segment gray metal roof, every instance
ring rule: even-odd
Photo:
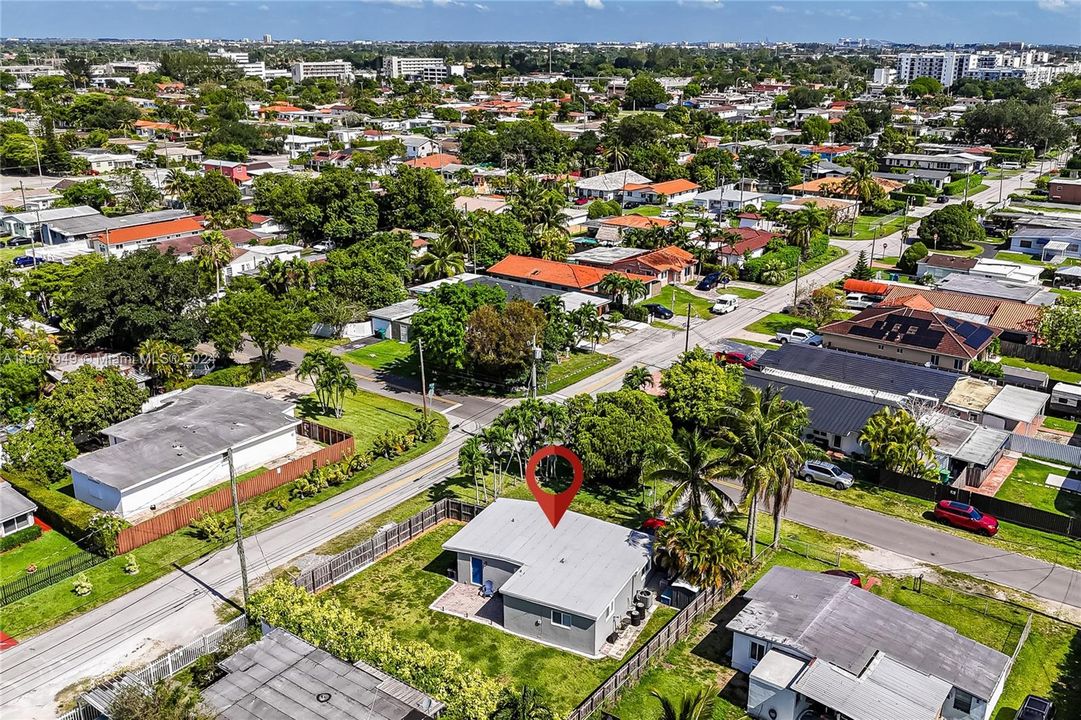
[[[938,282],[935,289],[939,290],[1023,302],[1035,305],[1052,305],[1057,299],[1058,295],[1042,289],[1039,285],[1015,285],[991,279],[987,279],[962,273],[952,273]]]
[[[594,247],[568,256],[567,261],[591,264],[609,265],[651,252],[649,250],[630,247]]]
[[[5,214],[3,218],[12,218],[24,224],[33,224],[39,222],[43,223],[61,219],[101,214],[95,208],[84,205],[59,208],[53,208],[37,211],[25,211],[17,213]]]
[[[21,494],[8,482],[0,480],[0,523],[37,510],[37,505]]]
[[[575,184],[576,188],[583,189],[605,191],[621,191],[626,184],[648,184],[652,180],[631,170],[623,170],[615,172],[606,173],[589,178],[579,179]]]
[[[843,436],[858,434],[865,426],[869,418],[884,407],[891,406],[891,403],[874,401],[868,397],[858,397],[834,389],[813,387],[784,379],[747,371],[744,380],[749,384],[759,388],[764,388],[771,385],[777,389],[785,400],[803,403],[808,407],[810,419],[810,427],[815,430]]]
[[[801,675],[790,685],[791,689],[819,702],[853,720],[936,720],[952,688],[950,684],[938,678],[909,668],[886,655],[880,653],[875,659],[870,669],[860,676],[852,675],[823,660],[812,661]]]
[[[292,416],[293,404],[265,397],[241,388],[196,386],[183,391],[161,407],[104,429],[102,433],[121,441],[106,447],[80,456],[65,463],[67,468],[83,473],[105,485],[123,490],[140,485],[161,475],[224,452],[231,447],[298,424],[299,420]]]
[[[984,408],[984,412],[999,417],[1021,422],[1030,423],[1038,416],[1043,415],[1049,398],[1048,394],[1011,385],[1005,385],[992,401]]]
[[[411,317],[415,314],[420,311],[419,302],[415,299],[411,298],[382,308],[368,311],[369,317],[390,321],[400,321]]]
[[[936,369],[837,350],[794,343],[787,343],[764,353],[759,359],[759,363],[764,366],[838,382],[843,382],[874,390],[904,395],[915,392],[921,395],[943,399],[950,393],[957,379],[956,374]]]
[[[520,567],[499,589],[502,594],[593,619],[599,618],[631,577],[649,564],[651,539],[645,534],[574,512],[567,512],[554,529],[536,502],[502,498],[495,501],[442,546],[449,551],[503,560]]]
[[[825,661],[853,675],[861,675],[878,652],[885,654],[911,669],[936,677],[985,701],[991,697],[1008,664],[1008,656],[961,635],[953,628],[850,584],[848,579],[775,565],[744,594],[751,602],[726,626],[730,630],[769,641]]]
[[[992,463],[1009,439],[1010,433],[1000,430],[987,428],[966,420],[938,413],[927,414],[921,421],[929,428],[936,454],[946,456],[958,461],[986,468]]]
[[[228,674],[203,691],[204,700],[221,720],[422,720],[436,717],[445,706],[432,698],[364,663],[351,665],[283,630],[275,628],[254,644],[249,645],[219,664]]]
[[[69,236],[76,236],[103,232],[107,229],[113,230],[192,216],[190,211],[179,209],[162,210],[116,217],[112,217],[101,215],[91,215],[48,222],[50,231]]]

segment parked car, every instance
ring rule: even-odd
[[[590,202],[590,198],[586,197],[580,197],[574,200],[574,204],[578,206],[586,205]]]
[[[666,519],[659,517],[652,517],[645,520],[642,525],[642,529],[649,534],[653,534],[662,528],[666,526],[667,522]]]
[[[950,198],[946,195],[941,195],[937,197],[936,202],[939,203],[948,203]]]
[[[862,588],[862,581],[860,575],[854,571],[839,569],[840,568],[823,571],[822,574],[847,578],[850,580],[850,584],[857,587]]]
[[[697,285],[695,289],[702,291],[708,291],[713,289],[720,282],[721,276],[721,272],[713,272],[715,273],[710,273],[704,276]]]
[[[668,219],[677,217],[679,213],[675,210],[671,209],[661,210],[660,217],[663,218]]]
[[[331,250],[335,249],[336,245],[333,241],[327,241],[321,242],[313,246],[313,250],[317,252],[327,252]]]
[[[722,315],[738,309],[739,297],[732,294],[723,294],[718,297],[717,300],[710,309],[710,313]]]
[[[758,369],[759,366],[756,360],[748,357],[745,353],[732,351],[730,352],[719,352],[715,353],[715,361],[727,364],[738,364],[745,368],[752,369]]]
[[[13,259],[12,264],[17,268],[29,268],[45,263],[43,259],[30,256],[20,256]]]
[[[1022,703],[1015,717],[1015,720],[1053,720],[1055,716],[1054,704],[1049,700],[1033,695],[1028,695]]]
[[[871,296],[860,293],[851,293],[846,296],[845,302],[845,306],[852,309],[861,310],[865,309],[874,305],[876,301]]]
[[[800,475],[804,480],[832,486],[838,490],[849,489],[852,485],[854,480],[852,475],[833,463],[817,460],[808,460],[803,465]]]
[[[822,342],[822,337],[813,331],[805,328],[795,328],[788,332],[780,332],[776,333],[776,340],[783,344],[790,342],[798,344],[805,344],[813,346],[821,346]]]
[[[651,316],[664,320],[673,318],[674,314],[672,310],[662,305],[655,303],[649,303],[644,306]]]
[[[955,501],[943,500],[937,503],[933,512],[935,519],[939,522],[947,524],[960,528],[982,533],[990,537],[998,533],[998,520],[992,516],[981,512],[973,506]]]

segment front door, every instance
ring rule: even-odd
[[[483,584],[483,559],[474,557],[471,560],[471,583],[478,586]]]

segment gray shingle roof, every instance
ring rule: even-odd
[[[37,505],[17,491],[6,481],[0,481],[0,523],[37,510]]]
[[[744,595],[751,601],[727,626],[730,630],[774,642],[828,662],[854,675],[860,675],[877,653],[881,652],[910,668],[939,678],[983,700],[990,698],[1009,661],[1006,655],[961,635],[953,628],[850,584],[848,579],[775,565]]]
[[[351,665],[281,629],[273,629],[259,641],[244,648],[221,663],[221,667],[230,673],[203,691],[204,700],[221,720],[421,720],[436,717],[443,708],[441,703],[364,663]]]
[[[873,401],[867,397],[856,397],[833,389],[809,387],[782,379],[748,371],[745,375],[745,382],[759,388],[764,388],[771,385],[777,389],[785,400],[803,403],[808,407],[811,429],[843,436],[857,434],[862,430],[871,416],[891,403]]]

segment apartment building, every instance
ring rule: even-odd
[[[297,62],[292,64],[291,71],[293,82],[298,83],[311,78],[330,78],[340,81],[351,81],[355,75],[354,67],[348,62],[343,60],[332,60],[334,61]]]
[[[964,71],[972,67],[975,61],[975,56],[969,53],[945,52],[927,52],[923,53],[900,53],[897,58],[897,83],[906,84],[919,77],[932,77],[947,87],[952,86],[962,78]]]
[[[464,76],[464,66],[448,66],[442,58],[426,58],[387,56],[383,62],[383,75],[389,78],[400,78],[425,82],[441,82],[451,75]]]

